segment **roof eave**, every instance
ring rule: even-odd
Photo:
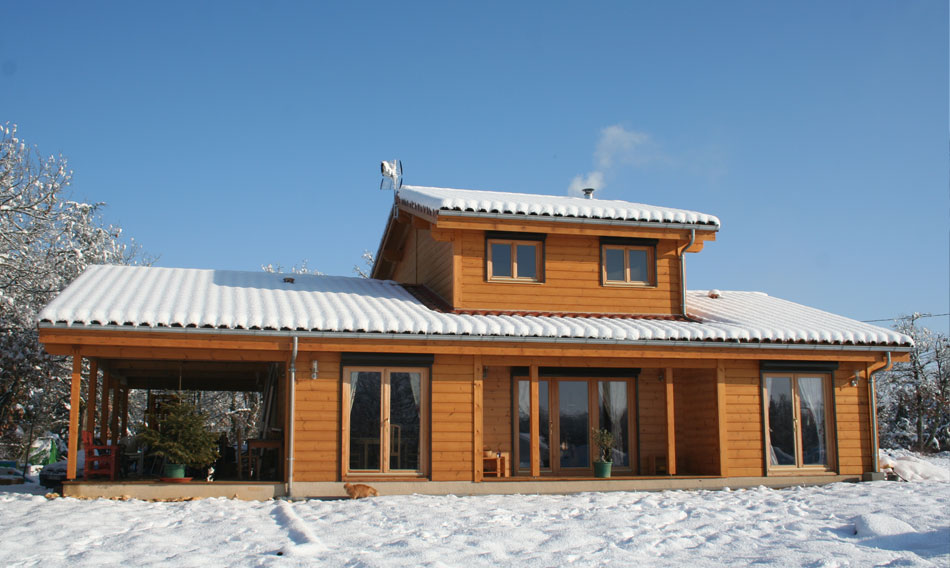
[[[668,229],[691,229],[718,232],[719,225],[704,223],[686,223],[612,219],[529,214],[464,211],[458,210],[440,209],[437,215],[448,217],[459,217],[482,218],[512,220],[533,220],[604,225],[631,227],[638,227]]]
[[[37,326],[41,329],[81,329],[93,331],[117,331],[149,333],[218,334],[224,333],[237,335],[315,338],[397,340],[496,342],[554,344],[613,345],[692,348],[720,348],[823,351],[911,352],[911,345],[874,344],[768,342],[721,340],[673,340],[655,339],[639,340],[560,337],[478,335],[374,332],[351,332],[294,330],[174,327],[135,325],[110,325],[40,321]]]

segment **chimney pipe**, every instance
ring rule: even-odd
[[[581,191],[584,193],[586,199],[592,199],[592,195],[596,189],[592,188],[585,188]]]

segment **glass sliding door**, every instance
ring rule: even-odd
[[[796,453],[794,407],[792,396],[792,377],[767,377],[769,435],[770,445],[769,459],[771,465],[796,465]]]
[[[344,389],[349,403],[344,409],[345,446],[348,450],[347,471],[354,473],[421,473],[423,468],[423,456],[425,452],[425,412],[426,372],[421,369],[364,369],[346,368],[344,374]]]
[[[614,435],[615,446],[612,452],[612,459],[613,467],[622,468],[630,466],[630,458],[629,417],[627,381],[599,381],[598,386],[599,427],[609,431]],[[596,455],[598,448],[594,447],[595,456],[598,460],[600,456]]]
[[[829,377],[799,374],[774,374],[765,376],[765,400],[767,405],[768,461],[770,467],[783,467],[798,468],[810,466],[828,466],[828,412],[825,401]]]
[[[583,378],[551,378],[538,380],[538,406],[540,471],[556,475],[592,475],[593,460],[598,457],[592,443],[592,428],[606,428],[614,434],[616,446],[612,453],[614,468],[630,469],[635,441],[631,439],[632,401],[633,390],[629,379],[602,380]],[[517,468],[523,473],[529,472],[531,467],[530,412],[530,381],[520,377],[516,382],[517,442]]]
[[[797,379],[802,450],[801,462],[803,466],[827,464],[827,449],[826,418],[824,390],[824,380],[820,377],[803,377]]]
[[[397,372],[390,372],[390,390],[389,415],[390,429],[389,442],[390,470],[420,470],[421,416],[420,408],[421,400],[421,372]]]
[[[381,407],[382,371],[354,371],[349,373],[350,385],[349,409],[350,423],[349,450],[349,469],[354,470],[379,470],[381,449]]]
[[[588,387],[588,381],[563,381],[557,381],[558,419],[557,425],[558,437],[559,468],[591,468],[590,453],[590,425]]]
[[[518,380],[518,467],[522,470],[530,470],[531,461],[530,438],[530,380]],[[540,456],[540,469],[545,470],[550,470],[550,415],[549,411],[550,405],[549,401],[550,395],[548,381],[539,379],[539,417],[540,429],[539,434]]]

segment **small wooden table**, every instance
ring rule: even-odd
[[[486,456],[483,453],[483,475],[487,477],[489,476],[509,478],[508,466],[509,456],[509,452],[496,452],[493,456]]]

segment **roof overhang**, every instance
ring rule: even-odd
[[[234,360],[284,361],[293,336],[301,341],[300,350],[323,350],[366,351],[368,343],[401,343],[404,351],[478,354],[494,344],[493,352],[522,352],[536,346],[538,354],[553,350],[572,351],[571,356],[583,356],[586,349],[608,348],[617,356],[623,356],[624,349],[666,357],[718,357],[716,351],[729,353],[720,358],[766,358],[771,357],[792,358],[821,353],[844,360],[848,358],[862,359],[871,354],[891,353],[899,358],[911,351],[911,346],[903,345],[713,340],[630,340],[565,337],[549,337],[404,333],[344,332],[293,330],[258,330],[184,327],[160,327],[105,325],[72,325],[43,322],[39,324],[40,340],[51,354],[65,355],[77,352],[106,352],[111,343],[102,335],[148,338],[148,336],[178,338],[172,341],[158,341],[155,346],[181,350],[181,342],[191,343],[193,348],[202,352],[218,350],[215,359]],[[232,345],[229,339],[243,339],[255,340],[253,344],[241,343]],[[82,340],[85,334],[98,335],[93,341]],[[127,342],[122,342],[116,349],[129,349]],[[353,343],[351,348],[340,343]],[[443,344],[448,350],[435,347]]]
[[[616,227],[666,229],[683,230],[695,230],[716,232],[720,229],[718,225],[698,223],[685,223],[627,220],[608,219],[543,215],[535,215],[487,212],[475,212],[443,209],[438,211],[438,218],[465,217],[476,219],[495,219],[506,220],[515,222],[536,221],[594,225],[603,225]]]

